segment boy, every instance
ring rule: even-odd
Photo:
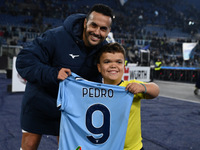
[[[152,99],[158,96],[159,94],[159,87],[154,83],[144,83],[140,81],[135,80],[127,81],[123,81],[122,79],[125,63],[124,65],[125,59],[125,51],[123,47],[118,43],[111,43],[104,45],[100,50],[97,56],[97,66],[98,70],[102,75],[104,84],[110,84],[122,86],[126,87],[126,90],[128,90],[133,93],[134,93],[134,99],[131,108],[130,112],[129,119],[126,136],[124,148],[124,150],[139,150],[143,149],[141,130],[140,100],[143,99]]]

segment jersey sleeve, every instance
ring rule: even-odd
[[[62,80],[59,84],[59,87],[57,99],[57,107],[62,111],[66,110],[67,112],[68,106],[68,102],[71,98],[70,99],[71,95],[70,97],[71,94],[70,91],[66,90],[69,89],[70,85],[70,82],[78,79],[84,79],[72,72],[71,76],[70,76],[63,81]]]
[[[57,106],[61,111],[65,109],[67,106],[67,101],[68,99],[66,97],[66,91],[63,90],[65,90],[66,80],[65,80],[61,82],[60,82],[59,86],[59,90],[57,98]]]

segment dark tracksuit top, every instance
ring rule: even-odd
[[[74,14],[66,18],[64,22],[63,26],[58,27],[47,31],[40,36],[35,39],[29,46],[21,50],[17,57],[16,66],[18,72],[23,78],[27,80],[27,84],[22,102],[21,119],[21,127],[22,129],[32,133],[54,135],[58,135],[59,131],[60,112],[56,106],[56,102],[57,98],[59,82],[57,79],[58,73],[61,68],[69,68],[73,72],[79,75],[88,80],[94,81],[101,82],[101,76],[98,72],[95,62],[94,58],[99,48],[106,43],[106,41],[96,46],[88,53],[82,39],[83,26],[84,20],[86,16],[83,14]]]

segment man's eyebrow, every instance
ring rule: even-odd
[[[108,30],[107,29],[109,28],[106,26],[100,26],[100,29]],[[95,26],[99,26],[99,25],[94,22],[91,22],[91,24]]]
[[[105,26],[101,26],[103,27],[100,27],[100,29],[104,29],[107,30],[109,28]]]

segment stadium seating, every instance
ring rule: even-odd
[[[14,44],[22,46],[28,45],[28,43],[41,33],[48,29],[61,25],[67,16],[73,13],[87,13],[91,6],[97,3],[102,3],[110,6],[114,11],[115,18],[112,26],[112,30],[115,40],[123,45],[126,50],[130,50],[134,53],[138,51],[149,44],[151,63],[152,66],[159,56],[163,61],[163,65],[168,66],[183,66],[182,49],[182,42],[198,42],[198,38],[195,37],[199,35],[199,15],[195,15],[199,13],[199,9],[197,8],[198,4],[191,4],[196,0],[192,0],[189,4],[186,0],[180,1],[176,1],[170,0],[166,1],[144,0],[135,0],[133,1],[129,0],[122,6],[119,0],[96,0],[92,1],[86,0],[87,1],[77,0],[46,0],[42,1],[26,0],[6,0],[4,1],[0,1],[0,30],[1,32],[0,43],[4,45]],[[193,59],[190,60],[191,67],[199,67],[200,61],[200,47],[199,43],[193,55]],[[160,78],[168,78],[171,80],[170,72],[169,76],[162,74]],[[145,41],[140,45],[135,44],[139,41]],[[184,77],[184,73],[183,76],[175,79],[182,80]],[[130,59],[129,63],[133,63],[132,59]],[[190,20],[193,24],[188,24]]]

